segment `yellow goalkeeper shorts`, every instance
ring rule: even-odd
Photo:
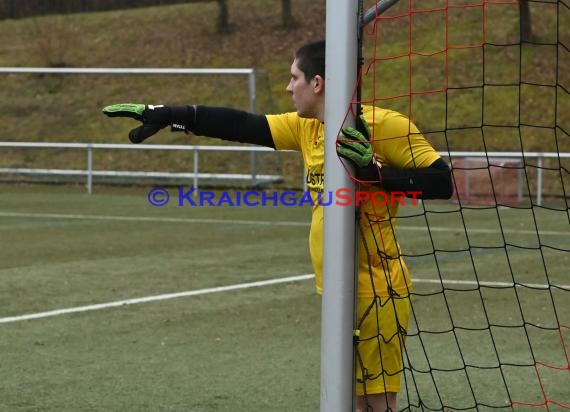
[[[356,377],[356,394],[360,396],[390,392],[399,392],[400,388],[403,369],[403,350],[410,312],[410,301],[409,296],[403,297],[375,297],[377,298],[358,297],[358,325],[360,333],[357,348],[355,371]]]

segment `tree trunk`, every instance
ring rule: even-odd
[[[282,25],[285,27],[294,27],[297,25],[297,21],[295,19],[292,14],[291,0],[282,0]]]
[[[217,26],[217,32],[220,34],[229,34],[231,31],[231,27],[229,21],[229,13],[228,9],[227,0],[218,0],[219,12]]]
[[[529,0],[522,0],[519,2],[520,20],[520,29],[521,41],[531,41],[533,36],[532,35],[531,18],[529,4]]]

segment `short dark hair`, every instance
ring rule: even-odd
[[[317,75],[318,75],[325,79],[325,41],[323,40],[308,43],[299,48],[295,54],[295,58],[297,62],[297,66],[305,75],[307,83]]]

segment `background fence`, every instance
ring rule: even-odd
[[[88,193],[92,193],[95,180],[105,178],[110,183],[119,178],[138,178],[158,180],[184,180],[192,183],[192,187],[198,189],[201,181],[233,182],[233,184],[255,187],[277,184],[283,181],[283,175],[258,173],[257,161],[251,161],[247,173],[229,173],[223,170],[208,173],[200,171],[200,153],[209,152],[224,152],[249,153],[251,157],[260,152],[275,152],[267,147],[245,146],[168,145],[153,145],[69,143],[21,142],[0,142],[0,148],[37,149],[84,149],[85,168],[79,169],[13,167],[0,168],[0,174],[7,176],[12,175],[41,176],[65,176],[84,179]],[[507,205],[521,202],[526,199],[534,201],[533,205],[543,205],[544,189],[543,167],[545,160],[570,159],[570,153],[536,152],[483,152],[453,151],[439,153],[452,164],[456,188],[453,201],[466,203],[485,204],[501,203]],[[94,151],[102,150],[137,151],[144,150],[159,151],[193,151],[192,171],[184,173],[163,171],[159,172],[140,170],[99,170],[93,160]],[[293,189],[306,190],[306,183],[303,178]],[[529,164],[531,158],[536,164]],[[282,151],[275,154],[282,155]]]
[[[88,193],[92,193],[94,178],[136,178],[182,180],[192,181],[192,187],[199,189],[200,181],[209,180],[240,182],[255,187],[280,182],[283,176],[270,174],[258,174],[256,162],[250,162],[250,168],[249,173],[229,173],[222,171],[215,173],[208,173],[200,172],[200,152],[240,152],[254,154],[260,152],[273,152],[273,149],[262,147],[236,146],[159,145],[106,144],[72,143],[45,143],[23,142],[0,142],[0,147],[23,148],[76,149],[85,149],[86,169],[15,168],[0,168],[0,174],[39,176],[57,176],[80,177],[85,179]],[[167,172],[111,170],[97,170],[93,160],[93,151],[106,149],[115,150],[162,150],[189,151],[193,152],[192,172],[185,173]]]

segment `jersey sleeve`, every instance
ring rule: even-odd
[[[288,113],[273,115],[266,115],[272,137],[276,150],[292,150],[301,151],[301,144],[300,140],[301,130],[301,124],[300,119],[296,113],[292,112]]]
[[[394,167],[403,168],[423,168],[428,167],[440,157],[437,152],[409,118],[399,113],[392,111],[387,111],[373,115],[375,121],[370,123],[373,136],[373,145],[375,153],[378,155],[381,163]]]

